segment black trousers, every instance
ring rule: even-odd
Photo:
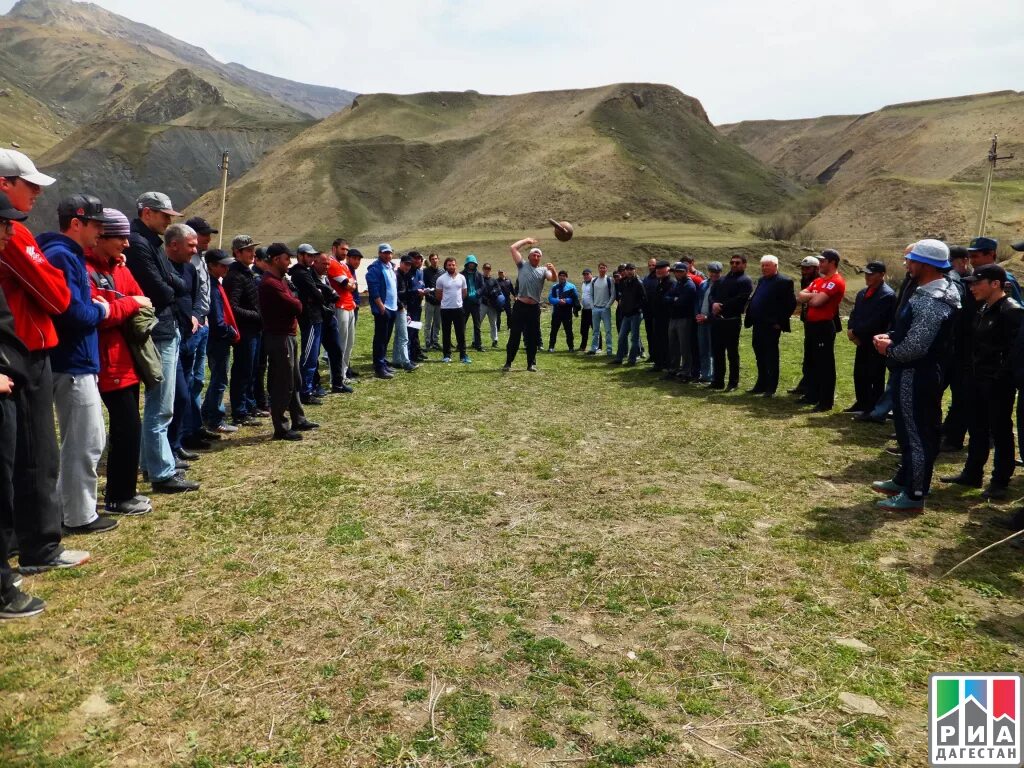
[[[588,345],[589,334],[593,326],[592,309],[581,309],[581,315],[580,332],[581,340],[580,349],[585,349]]]
[[[776,393],[778,386],[780,367],[780,355],[779,348],[781,329],[765,324],[754,324],[752,328],[752,345],[755,356],[757,371],[757,379],[753,388],[759,392]]]
[[[513,305],[509,327],[509,337],[506,350],[506,365],[510,367],[515,360],[522,340],[526,348],[527,364],[531,366],[536,364],[536,356],[541,334],[540,325],[540,305],[516,301]]]
[[[471,302],[467,300],[464,304],[463,311],[466,318],[471,318],[473,326],[473,340],[472,345],[475,350],[482,350],[482,345],[480,329],[480,311],[481,307],[479,302]]]
[[[810,385],[811,379],[811,369],[810,371],[812,356],[811,349],[812,343],[808,336],[807,331],[806,322],[802,320],[804,333],[803,336],[803,351],[801,367],[801,378],[795,388],[802,393],[806,393]]]
[[[275,434],[281,434],[304,422],[305,416],[300,400],[300,393],[302,389],[302,376],[299,363],[298,346],[295,336],[263,333],[263,342],[268,354],[268,392],[270,399],[270,410]],[[286,412],[290,418],[290,422],[285,420]]]
[[[9,546],[14,540],[12,525],[13,521],[14,487],[14,473],[17,437],[16,406],[12,397],[1,397],[0,402],[0,603],[10,588],[13,577],[9,564],[10,551]]]
[[[387,351],[393,331],[397,312],[385,309],[382,314],[373,314],[374,324],[374,332],[372,344],[373,365],[376,370],[388,368]]]
[[[834,404],[836,380],[836,372],[834,350],[836,331],[832,320],[827,321],[807,322],[805,326],[805,333],[811,341],[810,382],[805,382],[805,397],[818,405],[830,409]]]
[[[729,373],[728,382],[729,386],[734,387],[739,385],[740,371],[739,341],[741,329],[741,318],[726,318],[716,317],[712,322],[711,329],[713,364],[713,385],[725,385],[726,360],[728,360]]]
[[[645,333],[646,349],[650,360],[654,360],[654,351],[656,346],[656,342],[654,338],[655,330],[653,313],[648,309],[644,309],[643,320]]]
[[[858,410],[869,412],[873,410],[884,393],[885,387],[886,365],[885,358],[876,351],[871,340],[862,341],[856,348],[853,374],[855,393],[855,405]]]
[[[328,357],[331,375],[331,387],[343,386],[345,372],[341,370],[342,360],[342,352],[337,317],[333,308],[323,311],[323,323],[321,333],[321,345]],[[316,376],[319,377],[319,365]],[[315,389],[319,381],[314,384]]]
[[[457,350],[460,357],[466,356],[465,330],[466,324],[466,316],[464,310],[459,308],[449,309],[442,308],[441,313],[443,357],[450,358],[452,349],[451,340],[452,330],[454,326]]]
[[[990,451],[990,444],[994,448],[993,485],[1007,486],[1015,469],[1015,457],[1013,427],[1012,423],[1016,390],[1010,376],[996,380],[972,377],[970,383],[968,411],[969,438],[968,453],[963,474],[975,480],[981,480]]]
[[[53,380],[49,356],[46,351],[35,351],[26,356],[28,380],[24,387],[15,388],[14,403],[16,429],[13,480],[13,501],[0,505],[0,529],[6,536],[13,529],[15,538],[7,540],[8,551],[18,547],[20,565],[40,565],[62,551],[62,515],[56,494],[59,460],[53,405]]]
[[[567,344],[569,351],[574,351],[573,314],[571,305],[552,305],[552,314],[551,327],[549,337],[549,349],[553,349],[557,339],[557,335],[560,328],[564,328]]]
[[[137,493],[137,484],[141,438],[141,421],[139,407],[140,385],[136,384],[122,389],[101,393],[101,397],[108,412],[109,432],[107,442],[107,480],[105,492],[105,502],[113,504],[132,499]]]
[[[942,429],[943,442],[950,446],[958,448],[964,446],[968,425],[968,393],[970,377],[970,371],[968,367],[958,362],[950,366],[947,375],[947,385],[951,395],[949,407],[946,414]],[[1018,401],[1018,432],[1024,427],[1020,420],[1022,415],[1021,405]]]

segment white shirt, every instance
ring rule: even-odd
[[[464,275],[457,273],[454,277],[445,272],[436,279],[435,288],[442,290],[441,309],[461,309],[463,306],[463,292],[467,289],[467,285]]]

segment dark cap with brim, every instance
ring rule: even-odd
[[[350,248],[347,253],[348,257],[356,258],[360,258],[360,259],[364,257],[360,250],[356,248]]]
[[[968,252],[983,252],[994,251],[998,249],[998,242],[995,238],[983,237],[977,237],[972,240],[968,248]]]
[[[267,259],[269,260],[281,255],[287,255],[291,258],[295,258],[295,255],[287,245],[283,243],[276,242],[269,245],[266,250]]]
[[[96,196],[85,194],[73,194],[61,200],[58,204],[58,217],[63,220],[76,218],[83,221],[95,221],[104,224],[108,223],[102,202]]]
[[[214,228],[203,218],[198,216],[194,216],[185,221],[185,224],[190,227],[199,235],[204,235],[219,234],[219,230]]]
[[[1020,241],[1012,244],[1011,247],[1014,250],[1020,252],[1024,252],[1024,241]]]
[[[236,261],[230,254],[223,250],[219,249],[210,249],[205,252],[204,259],[208,265],[221,265],[228,266]]]
[[[885,274],[887,270],[886,265],[880,261],[872,261],[867,263],[864,271],[868,274]]]
[[[981,281],[998,281],[1005,284],[1007,277],[1007,273],[1003,268],[995,264],[987,264],[977,268],[972,274],[962,278],[965,283],[975,283]]]
[[[28,214],[15,209],[11,203],[8,197],[5,193],[0,192],[0,219],[10,221],[23,221],[28,218]]]

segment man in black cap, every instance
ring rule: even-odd
[[[972,268],[976,270],[987,264],[996,264],[998,260],[998,240],[982,236],[973,238],[967,250]],[[1022,303],[1022,293],[1015,276],[1007,271],[1005,290],[1006,294],[1015,300],[1018,304]]]
[[[191,396],[197,413],[201,407],[201,398],[205,383],[209,329],[207,321],[211,299],[211,289],[209,273],[204,255],[209,248],[213,234],[219,234],[218,230],[212,227],[206,219],[195,215],[184,222],[196,232],[197,250],[191,262],[196,271],[197,283],[196,297],[193,308],[200,325],[196,332],[189,341],[193,355],[193,369],[190,376],[191,382]],[[183,441],[183,447],[193,450],[202,446],[203,441],[219,439],[220,435],[200,426],[195,436],[188,436]]]
[[[675,281],[670,270],[670,263],[665,260],[657,260],[655,264],[655,276],[656,280],[653,303],[649,304],[648,308],[651,322],[649,339],[651,371],[656,372],[669,370],[669,328]]]
[[[690,276],[690,266],[682,260],[672,265],[675,279],[668,297],[669,305],[669,333],[668,372],[664,378],[675,378],[685,383],[691,381],[693,377],[692,343],[697,291],[696,284]]]
[[[971,343],[971,368],[969,380],[968,419],[969,442],[967,459],[963,469],[958,475],[942,478],[944,482],[980,488],[991,445],[995,454],[991,482],[982,494],[988,499],[1004,499],[1015,465],[1012,418],[1016,389],[1013,372],[1022,364],[1015,360],[1024,309],[1005,293],[1006,272],[996,264],[985,264],[964,279],[979,307],[974,316]]]
[[[620,318],[616,356],[611,360],[615,364],[622,364],[628,353],[628,365],[634,365],[640,353],[640,329],[646,304],[646,293],[643,286],[636,276],[636,267],[631,263],[625,263],[619,273],[621,277],[616,284],[617,313]]]
[[[302,382],[296,339],[299,318],[303,311],[303,305],[285,279],[293,254],[284,243],[274,243],[267,247],[267,269],[259,285],[259,301],[263,332],[263,340],[268,356],[268,386],[275,440],[302,440],[301,432],[314,429],[319,425],[307,420],[299,398]]]
[[[848,413],[869,413],[875,408],[885,389],[886,362],[883,356],[877,353],[873,344],[873,337],[888,331],[896,301],[895,292],[885,283],[886,267],[882,261],[871,261],[865,266],[865,287],[857,295],[847,325],[847,335],[850,341],[856,345],[854,369],[855,404],[844,411]]]
[[[223,401],[228,384],[228,367],[232,348],[241,338],[228,298],[221,282],[226,275],[229,267],[234,261],[233,257],[220,249],[208,249],[204,257],[207,263],[211,281],[211,298],[208,322],[210,333],[208,348],[210,379],[205,398],[201,407],[202,418],[207,427],[215,433],[222,431],[238,431],[234,426],[224,424],[225,416]]]
[[[712,319],[713,381],[708,389],[732,391],[738,388],[740,373],[739,340],[744,309],[753,291],[752,281],[745,273],[747,262],[746,255],[738,254],[730,258],[730,272],[713,284],[710,290],[710,302]],[[728,386],[726,386],[726,362],[727,358],[729,366]]]
[[[752,328],[752,344],[757,366],[757,380],[749,393],[771,398],[775,395],[778,385],[780,370],[779,345],[781,334],[791,332],[790,319],[796,305],[793,282],[790,278],[779,273],[779,260],[771,254],[762,256],[760,263],[762,275],[751,297],[745,316],[745,327]]]
[[[242,338],[234,349],[231,369],[229,393],[232,422],[234,426],[253,426],[257,424],[256,417],[266,415],[257,406],[254,395],[255,374],[262,328],[257,281],[252,269],[258,244],[249,235],[238,235],[232,239],[232,255],[235,260],[230,266],[223,283]]]
[[[418,251],[414,250],[407,253],[412,263],[411,269],[410,288],[406,293],[405,301],[409,320],[413,323],[420,324],[419,329],[410,325],[408,330],[409,340],[409,351],[412,364],[418,364],[427,360],[421,338],[424,299],[426,294],[426,290],[423,278],[423,255]]]
[[[319,405],[323,402],[314,390],[314,382],[318,369],[323,326],[324,306],[323,296],[319,287],[319,280],[313,269],[313,264],[318,252],[311,244],[302,243],[296,251],[296,263],[288,269],[288,274],[302,304],[302,312],[299,319],[302,343],[299,358],[299,366],[302,376],[302,385],[299,391],[300,401],[305,405]]]

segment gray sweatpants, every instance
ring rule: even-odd
[[[692,349],[691,338],[693,321],[688,318],[679,318],[677,319],[670,319],[668,331],[669,335],[669,358],[668,365],[670,371],[681,371],[687,374],[692,370]]]
[[[105,431],[102,402],[98,388],[98,376],[94,374],[53,373],[53,395],[60,435],[60,468],[57,481],[57,494],[61,506],[64,526],[71,527],[86,525],[97,519],[97,469],[105,444]]]

